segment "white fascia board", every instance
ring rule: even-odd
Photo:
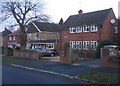
[[[34,22],[32,22],[32,23],[39,32],[41,32],[37,26],[36,26]]]

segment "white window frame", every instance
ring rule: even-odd
[[[70,41],[70,47],[73,48],[75,47],[75,41]]]
[[[75,27],[70,27],[72,28],[68,28],[70,29],[70,33],[75,33],[76,29]]]
[[[38,33],[34,33],[34,39],[38,39]]]
[[[12,39],[11,35],[9,38],[10,42]]]
[[[82,47],[82,41],[76,41],[76,45],[77,49],[82,50],[83,45]]]
[[[83,26],[83,32],[89,32],[89,27],[90,26],[87,25]],[[87,31],[87,29],[88,29],[88,30]]]
[[[115,32],[113,33],[118,33],[118,27],[115,27]]]
[[[91,48],[92,50],[96,50],[98,45],[98,42],[96,41],[91,41]]]
[[[13,40],[15,40],[15,36],[13,36]]]
[[[46,45],[46,49],[50,49],[54,49],[54,43],[47,43]],[[50,48],[49,47],[49,46],[53,46]]]
[[[33,34],[27,34],[27,38],[30,39],[31,39],[31,35]]]
[[[98,29],[97,25],[91,25],[91,32],[97,32],[98,30]]]
[[[76,33],[81,33],[82,31],[82,26],[77,26],[76,29]]]
[[[89,41],[83,41],[83,50],[89,50]]]

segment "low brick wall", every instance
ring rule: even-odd
[[[33,51],[14,51],[14,56],[17,57],[25,58],[36,59],[40,59],[41,58],[41,54],[39,52]]]
[[[118,68],[119,62],[116,60],[114,60],[114,57],[110,57],[109,54],[109,50],[107,49],[101,48],[101,56],[102,66],[104,67],[117,68]],[[112,58],[113,58],[113,59],[112,60]]]

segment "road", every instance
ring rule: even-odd
[[[2,68],[3,68],[2,71],[3,74],[2,79],[3,84],[83,84],[85,83],[79,80],[72,79],[65,77],[54,75],[49,74],[36,71],[22,68],[16,67],[9,65],[3,65]]]

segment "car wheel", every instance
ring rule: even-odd
[[[51,57],[54,57],[56,55],[53,53],[51,53]]]

